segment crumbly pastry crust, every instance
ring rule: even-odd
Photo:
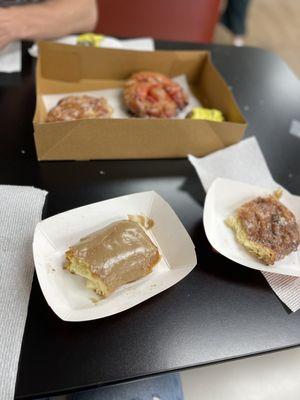
[[[142,71],[132,75],[125,84],[124,95],[125,104],[132,114],[138,117],[170,118],[173,117],[188,104],[188,99],[187,95],[178,84],[161,73],[148,71]]]
[[[229,217],[226,221],[227,225],[234,230],[237,239],[249,252],[258,258],[267,265],[272,265],[276,262],[292,252],[297,250],[300,240],[299,228],[294,215],[291,211],[278,200],[280,194],[276,193],[267,197],[259,197],[242,205],[236,212],[235,215]]]
[[[109,105],[106,99],[102,97],[98,98],[86,95],[80,96],[68,96],[60,100],[56,106],[49,111],[46,118],[46,122],[68,121],[81,119],[102,118],[110,118],[113,112],[113,110]]]

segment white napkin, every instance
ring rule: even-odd
[[[299,138],[300,138],[300,121],[296,120],[292,120],[290,127],[290,131],[289,129],[290,134],[291,134]]]
[[[4,49],[0,50],[0,72],[20,72],[21,70],[22,56],[21,44],[18,40],[18,42],[14,42],[5,47]]]
[[[154,42],[155,41],[151,38],[121,39],[121,40],[113,37],[105,36],[101,42],[99,47],[108,48],[122,49],[129,50],[148,51],[152,51],[155,49]],[[71,45],[77,45],[77,39],[78,35],[70,35],[58,39],[53,42]],[[29,54],[33,57],[38,57],[38,48],[36,44],[33,44],[28,50]]]
[[[123,49],[131,50],[148,51],[154,51],[155,49],[154,40],[151,38],[137,38],[133,39],[126,39],[120,40]]]
[[[0,309],[0,400],[7,400],[14,399],[15,385],[18,367],[18,363],[25,324],[34,268],[32,253],[32,241],[35,226],[41,218],[44,203],[47,192],[30,187],[0,185],[0,192]]]
[[[215,178],[219,177],[232,179],[258,186],[266,187],[272,190],[277,189],[280,185],[274,181],[266,163],[264,156],[255,137],[252,137],[202,158],[197,158],[191,155],[187,156],[189,160],[195,168],[205,190],[207,191],[210,185]],[[288,307],[293,312],[297,311],[300,307],[300,278],[282,275],[266,272],[262,272],[264,276],[276,294]]]

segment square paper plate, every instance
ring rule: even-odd
[[[39,282],[44,295],[49,305],[60,318],[66,321],[82,321],[102,318],[128,309],[165,290],[183,279],[195,266],[197,262],[193,242],[174,211],[157,193],[151,191],[129,195],[84,206],[57,215],[44,220],[37,224],[34,236],[33,247],[34,261]],[[85,279],[71,274],[63,268],[65,253],[69,246],[76,243],[79,239],[115,221],[129,218],[127,214],[136,215],[141,214],[149,217],[154,220],[154,226],[146,232],[159,249],[162,258],[150,274],[139,280],[123,286],[105,299],[101,299],[91,290],[85,288]]]
[[[272,194],[272,190],[251,185],[227,179],[217,178],[210,187],[205,200],[204,213],[203,219],[205,232],[210,243],[218,252],[235,262],[251,268],[263,271],[287,275],[300,276],[300,250],[293,252],[282,260],[278,261],[272,266],[266,266],[254,257],[249,254],[237,241],[232,230],[225,223],[226,218],[234,213],[236,209],[244,203],[253,199],[259,196],[266,196]],[[293,212],[299,226],[300,212],[300,196],[291,195],[284,189],[280,201]]]

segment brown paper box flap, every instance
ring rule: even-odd
[[[228,87],[224,80],[218,72],[211,60],[211,56],[209,54],[204,62],[201,78],[199,81],[200,87],[199,89],[202,94],[201,101],[204,107],[215,108],[221,110],[225,116],[226,120],[230,121],[245,124],[245,119],[240,110],[236,102],[232,93]]]
[[[144,70],[150,70],[159,71],[168,75],[173,76],[185,73],[189,81],[194,81],[199,71],[199,65],[207,56],[208,52],[186,51],[157,51],[153,52],[145,51],[136,51],[88,47],[66,45],[48,42],[39,42],[39,51],[41,63],[41,73],[43,78],[52,80],[71,81],[75,82],[82,78],[89,79],[100,79],[126,80],[133,72]]]
[[[73,46],[47,42],[39,42],[40,57],[39,64],[40,72],[38,93],[53,93],[101,89],[112,87],[120,87],[127,78],[134,72],[144,70],[153,70],[162,72],[170,76],[185,74],[190,84],[198,87],[198,96],[204,107],[221,109],[227,120],[245,124],[245,120],[239,109],[229,88],[212,63],[210,55],[207,51],[158,51],[152,52],[146,51],[142,52],[112,49],[87,48],[82,46]]]
[[[116,120],[91,120],[71,121],[67,123],[52,123],[35,125],[35,131],[42,130],[44,136],[36,135],[40,159],[56,159],[57,156],[68,153],[67,159],[74,159],[78,160],[104,158],[114,159],[123,158],[145,158],[178,157],[182,156],[182,152],[195,154],[199,156],[206,154],[206,150],[213,151],[226,147],[207,121],[181,120]]]

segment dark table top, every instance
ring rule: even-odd
[[[25,56],[23,74],[8,77],[0,73],[0,107],[1,137],[0,184],[34,185],[49,191],[45,212],[45,217],[82,205],[138,191],[155,190],[168,201],[180,217],[195,243],[198,257],[198,265],[184,280],[166,291],[131,309],[111,317],[83,323],[67,323],[59,319],[47,305],[36,278],[34,278],[20,360],[16,390],[16,399],[25,399],[67,392],[194,366],[216,362],[298,345],[300,341],[300,313],[289,313],[270,288],[260,272],[239,266],[212,252],[203,231],[202,216],[204,192],[193,168],[185,159],[132,161],[36,162],[31,123],[35,104],[33,70],[34,62]],[[300,140],[289,134],[291,119],[300,119],[300,83],[283,61],[273,54],[259,49],[158,42],[157,49],[209,49],[212,53],[213,61],[232,89],[240,107],[249,123],[246,136],[256,135],[274,178],[293,193],[300,194]]]

